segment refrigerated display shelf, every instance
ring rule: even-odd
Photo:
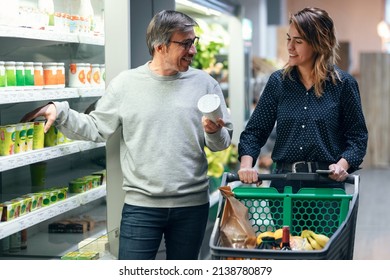
[[[16,154],[5,156],[0,156],[0,172],[1,172],[36,163],[80,152],[102,147],[104,147],[106,143],[96,143],[88,141],[74,141],[72,142],[63,144],[55,146]]]
[[[95,45],[99,45],[103,46],[105,44],[103,36],[95,36],[91,34],[82,34],[59,32],[54,31],[20,27],[6,26],[0,26],[0,37],[18,38],[39,40],[72,43],[77,43]]]
[[[73,88],[60,88],[58,89],[32,89],[14,90],[16,89],[8,90],[1,90],[0,99],[0,104],[16,104],[25,102],[29,102],[50,100],[73,99],[83,97],[99,97],[103,95],[105,89],[93,88],[79,88],[81,89]]]
[[[91,33],[79,34],[46,29],[0,25],[1,61],[17,61],[64,62],[65,66],[73,61],[104,64],[104,51],[105,39],[102,33]],[[103,151],[106,143],[95,143],[87,141],[74,141],[68,143],[8,156],[0,156],[0,197],[5,196],[16,187],[20,189],[16,193],[21,194],[31,191],[28,181],[29,173],[23,167],[43,161],[54,159],[55,170],[66,180],[74,177],[74,174],[80,171],[71,170],[78,158],[84,159]],[[0,222],[0,240],[23,229],[28,229],[29,237],[29,248],[24,253],[38,255],[50,246],[54,250],[55,245],[51,244],[47,234],[40,232],[51,220],[75,214],[88,213],[95,208],[95,204],[105,200],[106,192],[105,186],[77,195],[70,195],[67,199],[37,210],[7,222]],[[43,103],[51,101],[69,100],[80,112],[85,104],[90,102],[89,98],[96,99],[102,96],[104,92],[104,87],[72,88],[66,87],[55,89],[17,88],[11,89],[1,88],[0,93],[0,101],[1,121],[2,125],[15,124],[20,120],[20,112],[27,112],[32,108],[38,107],[37,102]],[[72,235],[67,242],[58,247],[65,245],[59,252],[58,256],[76,243]],[[93,160],[84,167],[93,171],[102,166]],[[101,235],[107,230],[103,227],[87,234]],[[66,161],[67,165],[61,166],[61,158],[71,155]],[[10,24],[21,22],[16,19],[6,22]],[[105,214],[105,205],[99,206]],[[96,151],[84,153],[83,152],[96,149]],[[102,6],[103,2],[99,0],[99,6]],[[5,256],[0,251],[0,258]],[[54,180],[59,179],[52,176]],[[14,177],[18,179],[13,181]]]
[[[107,233],[106,226],[102,224],[98,226],[92,231],[88,231],[87,233],[81,234],[67,233],[69,234],[57,234],[43,233],[43,232],[28,238],[28,245],[27,249],[21,250],[19,252],[11,253],[5,253],[0,256],[0,259],[9,259],[13,260],[18,259],[28,259],[32,260],[37,259],[59,259],[68,252],[72,252],[77,250],[78,248],[77,244],[81,241],[86,238],[97,238]],[[42,252],[42,244],[45,244],[45,248],[44,252]]]
[[[95,201],[101,198],[106,196],[106,185],[101,186],[93,189],[83,193],[77,194],[71,194],[67,199],[60,201],[48,206],[43,207],[27,214],[10,221],[4,222],[0,222],[0,239],[22,230],[38,224],[64,213],[70,211],[88,203]]]

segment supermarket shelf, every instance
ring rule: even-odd
[[[78,39],[79,43],[86,44],[97,45],[101,45],[102,47],[105,43],[104,37],[102,36],[97,36],[81,34],[79,36],[78,34]]]
[[[92,88],[81,88],[77,89],[77,94],[78,92],[79,97],[101,97],[104,93],[105,89],[103,88],[94,88],[90,87]]]
[[[37,101],[48,100],[66,99],[73,98],[79,98],[79,94],[77,89],[71,88],[63,88],[59,89],[40,89],[18,90],[1,90],[0,99],[0,104],[12,104],[16,103]]]
[[[77,251],[79,242],[87,238],[98,238],[107,233],[106,225],[102,224],[98,226],[92,231],[89,231],[83,234],[72,233],[62,234],[57,233],[55,234],[51,234],[46,232],[42,232],[38,234],[28,238],[28,244],[27,249],[14,253],[4,253],[0,258],[1,259],[6,260],[26,259],[31,260],[42,259],[46,260],[49,259],[60,259],[64,255],[69,252]],[[44,250],[42,248],[42,244],[46,244]]]
[[[4,90],[4,89],[0,91],[0,104],[12,104],[26,102],[32,102],[36,101],[68,99],[84,97],[98,97],[102,96],[104,92],[104,88],[94,88],[89,88],[82,89],[72,88],[46,89],[34,89],[12,90]]]
[[[1,239],[10,235],[17,232],[35,225],[54,217],[69,211],[77,208],[88,203],[95,201],[98,199],[106,196],[106,185],[101,186],[93,189],[83,193],[78,194],[71,196],[64,200],[42,208],[38,209],[23,216],[7,222],[0,222],[0,239]]]
[[[0,172],[5,171],[39,162],[61,157],[64,156],[105,146],[105,143],[98,143],[87,141],[75,141],[68,143],[36,150],[21,153],[7,156],[0,156]]]
[[[72,43],[78,43],[95,45],[99,45],[103,46],[105,42],[103,36],[97,36],[82,34],[84,35],[73,33],[63,33],[55,31],[43,30],[29,28],[6,26],[0,26],[0,37],[31,39],[36,40],[41,40],[61,42]]]

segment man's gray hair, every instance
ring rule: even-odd
[[[163,10],[155,15],[152,19],[147,29],[146,40],[150,55],[153,56],[154,54],[154,48],[155,46],[164,44],[168,45],[172,35],[175,32],[187,32],[191,30],[194,26],[198,26],[197,22],[189,16],[183,13],[177,11],[171,10]]]

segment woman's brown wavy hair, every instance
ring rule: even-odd
[[[316,56],[312,73],[314,88],[316,96],[320,97],[323,94],[325,81],[329,76],[334,84],[339,77],[339,76],[334,66],[339,58],[337,52],[339,47],[337,39],[335,35],[335,29],[333,21],[326,11],[319,8],[308,7],[290,16],[289,20],[289,24],[295,27],[302,38],[312,46]],[[291,71],[295,68],[287,63],[284,69],[284,76],[291,78]]]

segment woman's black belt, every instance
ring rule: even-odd
[[[292,163],[277,162],[275,167],[279,170],[283,170],[295,173],[296,172],[304,172],[313,173],[317,171],[318,170],[328,170],[329,168],[330,163],[322,162],[312,162],[301,161]]]

